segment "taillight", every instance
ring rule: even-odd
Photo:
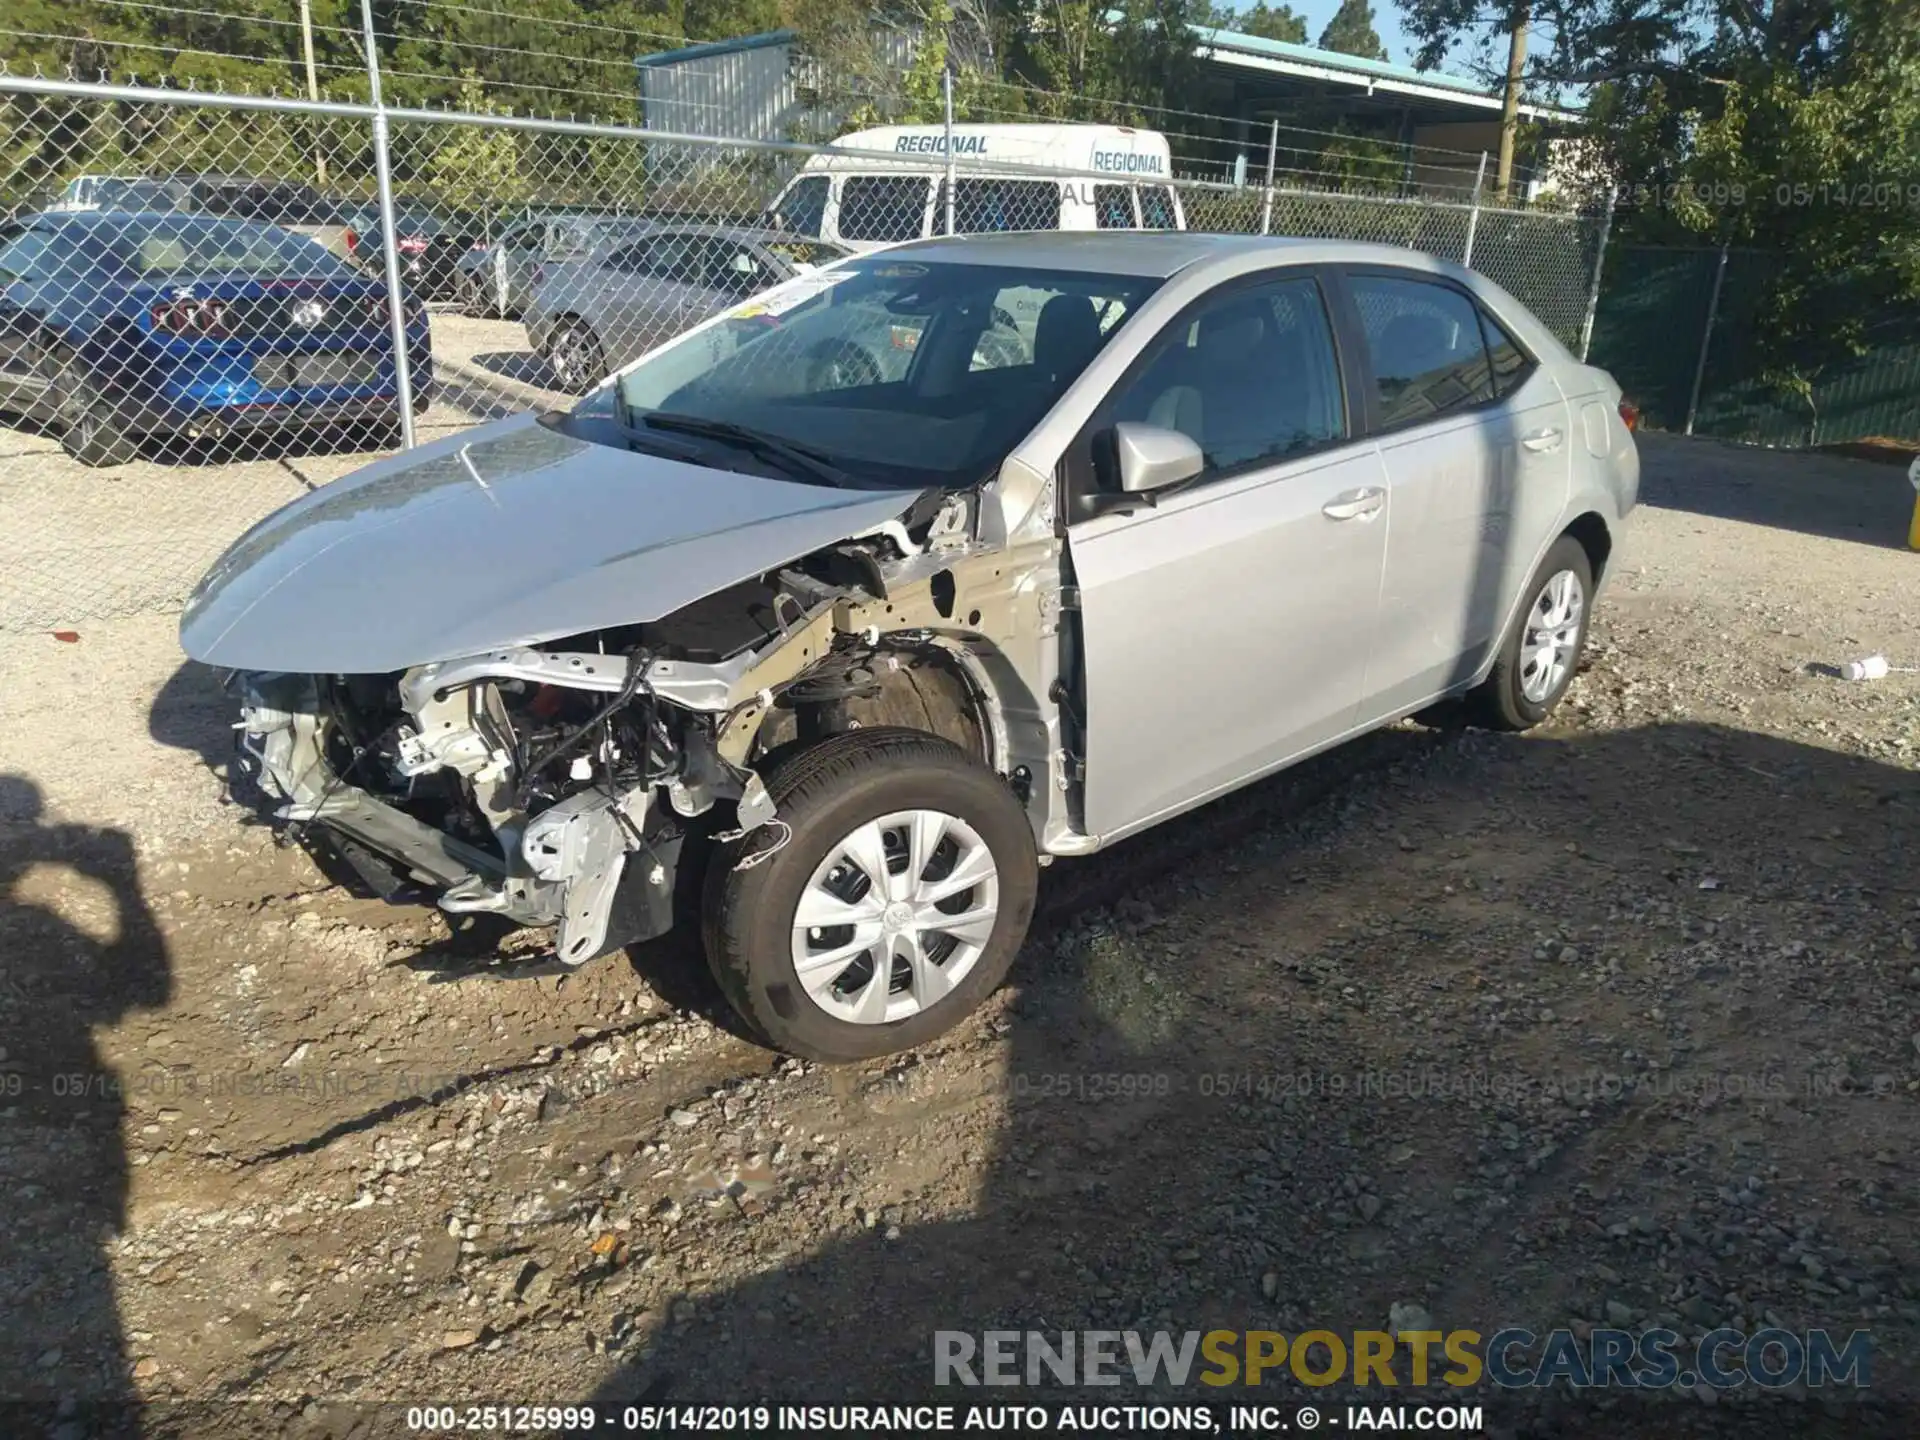
[[[197,300],[185,299],[162,302],[151,307],[150,316],[153,329],[171,335],[199,338],[218,338],[227,336],[230,332],[227,325],[228,305],[219,299]]]
[[[349,254],[354,253],[357,249],[359,237],[356,231],[349,226],[344,232],[344,243]]]
[[[415,255],[424,253],[428,247],[428,243],[425,238],[414,236],[398,239],[396,248],[401,254]]]
[[[1619,403],[1618,410],[1621,418],[1629,432],[1637,431],[1640,418],[1640,412],[1637,406],[1623,398]]]

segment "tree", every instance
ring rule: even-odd
[[[1528,13],[1547,44],[1525,60],[1524,80],[1533,87],[1589,86],[1586,133],[1600,159],[1592,185],[1625,187],[1621,239],[1663,243],[1728,243],[1775,253],[1781,266],[1756,317],[1757,363],[1779,389],[1807,400],[1822,370],[1861,349],[1868,325],[1890,306],[1920,302],[1920,230],[1910,196],[1920,195],[1920,9],[1909,0],[1530,0],[1399,0],[1424,67],[1462,44],[1486,77],[1516,15]]]
[[[1367,59],[1387,60],[1388,54],[1373,26],[1374,12],[1367,0],[1341,0],[1341,4],[1321,34],[1317,44],[1320,49],[1348,54]]]
[[[502,214],[527,197],[528,189],[520,164],[518,137],[513,129],[461,125],[445,127],[425,166],[426,174],[440,201],[459,209]],[[493,113],[500,108],[490,101],[478,73],[468,70],[461,79],[458,106],[468,113]]]
[[[1196,7],[1193,23],[1196,27],[1213,27],[1262,38],[1297,44],[1308,43],[1307,18],[1284,3],[1271,8],[1262,0],[1243,10],[1237,11],[1214,6],[1210,3]]]

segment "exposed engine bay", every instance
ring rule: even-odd
[[[977,539],[976,494],[929,494],[900,519],[703,598],[661,619],[371,675],[232,674],[242,704],[238,764],[296,839],[323,844],[379,894],[427,887],[448,913],[494,913],[526,925],[556,927],[555,957],[572,966],[663,933],[674,925],[676,884],[686,858],[715,842],[736,843],[734,865],[751,866],[775,853],[787,837],[761,772],[786,747],[861,725],[904,723],[945,736],[1008,778],[1021,798],[1047,760],[1046,736],[1009,736],[1008,711],[1037,719],[1041,708],[1006,664],[1006,643],[1024,629],[1013,610],[1035,607],[1038,566],[1009,566],[1006,549]]]

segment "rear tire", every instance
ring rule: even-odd
[[[1038,883],[1037,853],[1027,815],[1004,781],[942,738],[911,730],[874,727],[833,735],[794,754],[774,770],[767,783],[790,837],[763,862],[741,869],[739,859],[766,851],[775,839],[768,826],[715,851],[708,869],[702,925],[709,965],[722,991],[743,1020],[774,1049],[829,1064],[863,1060],[924,1044],[958,1024],[1000,984],[1030,925]],[[869,907],[870,947],[855,924],[797,925],[802,900],[818,907],[825,886],[850,884],[857,904]],[[897,866],[878,884],[860,853]],[[979,878],[949,896],[937,892],[963,876]],[[901,820],[925,816],[925,831]]]
[[[110,406],[93,383],[78,355],[63,348],[49,351],[46,358],[52,370],[47,402],[55,424],[60,427],[62,449],[75,461],[91,468],[108,468],[127,463],[136,457],[136,447],[131,437],[118,426]]]
[[[571,317],[557,322],[548,342],[546,359],[561,387],[570,393],[584,393],[607,374],[604,351],[596,334],[585,321]]]
[[[1515,617],[1488,678],[1466,698],[1474,720],[1489,728],[1518,732],[1542,723],[1559,703],[1579,668],[1591,612],[1593,585],[1591,564],[1584,548],[1573,537],[1564,535],[1553,544],[1527,583],[1525,604]]]

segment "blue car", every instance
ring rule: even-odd
[[[204,437],[312,426],[353,426],[389,436],[398,426],[394,356],[385,286],[307,239],[270,224],[187,214],[102,212],[32,214],[0,226],[0,406],[56,426],[67,453],[86,465],[107,466],[130,460],[141,436]],[[414,409],[425,408],[432,381],[428,318],[424,306],[409,296],[406,308]]]

